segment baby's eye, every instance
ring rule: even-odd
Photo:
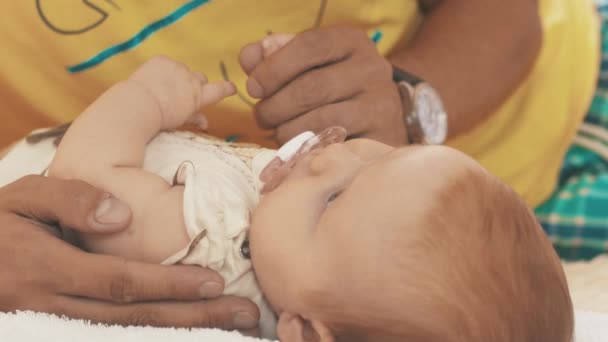
[[[333,193],[329,198],[328,197],[327,204],[332,204],[330,203],[334,201],[334,200],[340,196],[341,192],[335,192],[337,193]]]

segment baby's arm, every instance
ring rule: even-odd
[[[190,72],[186,67],[167,58],[159,57],[146,63],[128,79],[113,86],[84,111],[72,125],[62,140],[49,171],[50,176],[82,180],[107,191],[129,204],[133,212],[133,221],[129,230],[109,237],[81,236],[84,244],[90,251],[124,256],[131,259],[158,262],[184,247],[188,241],[184,227],[182,209],[182,187],[171,188],[162,178],[141,169],[146,145],[160,130],[179,127],[195,116],[199,108],[218,101],[234,92],[234,87],[227,83],[207,83],[204,76]]]

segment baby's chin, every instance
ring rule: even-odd
[[[280,307],[280,303],[276,300],[277,295],[274,283],[279,282],[273,275],[273,264],[267,261],[272,259],[268,253],[263,251],[265,246],[258,244],[259,238],[261,234],[260,230],[256,229],[255,225],[251,225],[249,232],[249,236],[251,256],[251,260],[257,281],[267,301],[275,313],[277,312]]]
[[[294,291],[290,290],[289,286],[285,286],[283,282],[279,279],[275,279],[272,275],[272,268],[262,268],[262,270],[269,270],[269,272],[259,271],[256,268],[254,262],[254,268],[259,285],[266,301],[274,313],[278,316],[283,312],[296,313],[301,311],[297,308],[301,308],[301,301],[298,297],[298,294]]]
[[[289,282],[283,281],[279,276],[276,265],[273,261],[274,260],[270,255],[262,253],[255,253],[255,243],[251,243],[256,239],[250,237],[251,255],[251,260],[258,284],[266,300],[273,312],[279,315],[283,312],[295,313],[299,313],[303,307],[304,301],[302,297],[302,293],[301,288]]]

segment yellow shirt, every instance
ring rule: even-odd
[[[321,11],[323,1],[229,0],[217,1],[197,0],[142,1],[106,0],[79,1],[65,0],[7,1],[3,8],[4,15],[0,23],[0,37],[4,50],[0,57],[0,100],[12,119],[43,115],[58,122],[71,120],[110,85],[126,77],[145,60],[157,54],[163,54],[188,64],[193,69],[203,72],[212,80],[223,79],[221,65],[246,98],[245,77],[238,64],[238,52],[245,44],[263,38],[268,31],[294,33],[314,27],[317,22],[324,26],[340,23],[353,24],[379,39],[377,47],[384,54],[407,43],[422,19],[415,0],[333,0]],[[591,0],[540,0],[545,35],[541,55],[529,77],[500,109],[470,133],[453,140],[451,144],[472,155],[492,172],[507,181],[532,204],[538,204],[552,192],[563,155],[590,101],[598,67],[598,29]],[[221,137],[236,135],[243,141],[253,141],[271,147],[270,133],[255,128],[250,105],[237,96],[206,110],[210,124],[210,132]]]

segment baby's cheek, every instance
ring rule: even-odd
[[[263,253],[268,253],[272,246],[269,246],[271,242],[277,238],[276,226],[276,222],[273,222],[272,208],[268,206],[267,201],[262,200],[252,215],[251,223],[249,231],[249,238],[251,246],[252,258]]]

